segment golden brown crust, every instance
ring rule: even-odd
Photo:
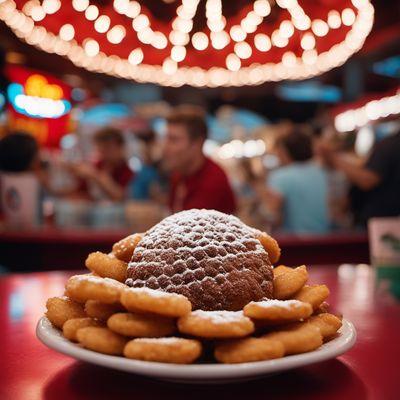
[[[318,309],[328,297],[330,293],[329,288],[325,285],[305,285],[295,294],[293,298],[310,304],[314,310]]]
[[[107,328],[103,327],[85,327],[77,330],[76,336],[80,344],[81,344],[87,349],[106,354],[115,355],[122,355],[124,347],[127,341],[127,339],[113,332]]]
[[[128,266],[126,262],[122,261],[114,256],[110,255],[100,252],[94,252],[90,253],[85,262],[86,267],[97,275],[102,277],[114,279],[120,282],[125,282],[127,275],[127,268]]]
[[[85,313],[82,305],[65,296],[63,297],[53,297],[48,299],[46,303],[47,312],[45,314],[52,324],[61,330],[66,321],[73,318],[78,318],[85,317]]]
[[[76,275],[69,278],[66,284],[66,294],[72,299],[83,304],[88,300],[97,300],[103,303],[110,304],[120,304],[120,296],[122,292],[126,287],[125,285],[115,280],[108,278],[103,278],[91,275],[83,274],[85,275]]]
[[[200,342],[196,340],[180,338],[171,337],[167,338],[147,338],[133,339],[127,343],[124,349],[124,355],[128,358],[149,361],[182,364],[189,364],[194,362],[202,353],[202,346]]]
[[[283,357],[284,353],[284,346],[280,341],[264,338],[256,338],[252,337],[250,338],[238,339],[219,344],[214,351],[214,355],[217,361],[224,363],[239,363],[260,361],[274,359]]]
[[[296,300],[266,300],[258,302],[252,302],[244,307],[244,314],[249,317],[254,319],[268,321],[272,323],[280,323],[305,319],[312,314],[313,310],[310,304]]]
[[[121,304],[106,304],[101,302],[97,300],[87,300],[85,304],[85,312],[87,316],[92,317],[98,319],[102,321],[107,321],[108,318],[115,313],[125,311]]]
[[[176,326],[174,320],[170,318],[161,317],[156,315],[144,314],[122,313],[116,313],[109,318],[107,322],[108,328],[114,332],[129,337],[161,337],[171,335],[176,330]]]
[[[96,327],[103,326],[101,322],[96,320],[96,319],[88,317],[85,317],[81,318],[76,318],[70,319],[64,323],[63,328],[63,334],[66,339],[77,342],[78,340],[76,336],[77,331],[82,328],[92,326],[98,326]]]
[[[276,263],[279,259],[281,254],[281,250],[277,241],[272,237],[266,233],[264,232],[258,231],[256,235],[256,237],[261,243],[268,254],[270,261],[272,264]]]
[[[124,238],[114,244],[112,248],[112,252],[116,258],[125,262],[125,263],[129,263],[132,257],[134,251],[137,245],[143,237],[143,233],[135,233]]]
[[[179,317],[191,312],[191,303],[185,296],[173,293],[164,292],[159,290],[154,290],[147,288],[126,288],[121,295],[121,302],[127,310],[134,312],[148,312],[169,317]]]
[[[248,317],[244,316],[242,312],[226,311],[207,311],[197,310],[178,319],[178,328],[180,332],[198,337],[209,338],[228,338],[243,337],[255,332],[254,323]]]
[[[273,281],[274,293],[274,298],[282,300],[291,298],[294,294],[300,290],[308,280],[308,273],[306,268],[303,264],[302,266],[295,268],[283,273],[276,276]]]
[[[316,349],[322,345],[322,336],[318,327],[308,324],[302,323],[298,323],[290,327],[275,331],[262,336],[263,337],[279,341],[283,344],[285,351],[285,355],[296,354],[312,351]]]

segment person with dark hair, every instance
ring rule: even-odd
[[[94,138],[97,154],[97,160],[93,163],[86,162],[70,165],[70,169],[81,181],[78,192],[94,200],[104,200],[122,201],[126,196],[126,190],[134,174],[128,165],[125,156],[125,142],[124,137],[121,131],[110,127],[106,127],[95,133]]]
[[[16,132],[6,135],[0,142],[0,170],[4,172],[25,172],[35,170],[40,165],[39,154],[39,148],[37,142],[31,135],[21,132]]]
[[[171,174],[169,203],[171,211],[175,212],[195,208],[213,209],[227,213],[233,213],[236,207],[234,194],[228,179],[222,168],[203,154],[203,146],[208,134],[206,117],[202,109],[189,105],[183,105],[175,108],[167,118],[167,129],[163,154],[163,160],[165,167]]]
[[[323,169],[313,162],[312,140],[310,136],[300,130],[295,129],[277,138],[275,146],[281,167],[271,172],[268,177],[268,188],[265,195],[267,204],[272,212],[276,225],[280,225],[284,231],[294,233],[324,233],[330,230],[328,204],[328,193],[327,176]]]
[[[322,157],[326,160],[338,170],[343,172],[352,185],[350,192],[350,197],[352,209],[354,216],[354,223],[359,226],[365,228],[370,218],[375,217],[389,217],[400,216],[400,131],[399,131],[377,142],[373,147],[364,164],[357,164],[348,159],[344,153],[327,146],[320,146],[318,150]]]

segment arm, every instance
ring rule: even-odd
[[[381,177],[377,173],[372,170],[360,165],[358,165],[346,159],[343,155],[339,154],[333,154],[333,163],[335,167],[343,172],[352,183],[358,187],[363,190],[368,191],[373,189],[381,183]]]
[[[126,195],[126,190],[120,185],[114,181],[110,174],[105,171],[99,170],[90,164],[86,163],[83,163],[78,165],[73,166],[72,170],[74,174],[80,178],[94,182],[109,196],[111,200],[120,201],[124,199]]]
[[[115,182],[111,176],[106,172],[102,171],[98,171],[90,178],[101,187],[104,191],[112,200],[119,201],[123,200],[126,196],[126,190],[122,186]]]
[[[282,212],[283,208],[284,198],[283,194],[269,187],[266,187],[264,183],[260,183],[253,186],[254,190],[258,195],[261,200],[263,205],[265,205],[268,211],[272,217],[272,223],[277,226],[281,225],[283,221],[283,214]]]

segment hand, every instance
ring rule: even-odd
[[[91,179],[95,178],[98,171],[97,170],[94,166],[88,163],[80,163],[78,164],[74,164],[70,166],[72,173],[73,173],[78,177],[82,179]]]

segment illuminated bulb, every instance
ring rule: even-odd
[[[256,31],[257,27],[257,25],[252,22],[247,17],[243,19],[240,26],[242,26],[241,27],[245,33],[252,33]]]
[[[281,22],[279,30],[280,35],[285,38],[290,38],[294,33],[294,27],[292,23],[289,20],[285,20]]]
[[[231,39],[237,42],[243,41],[246,37],[247,35],[245,31],[239,25],[235,25],[231,27],[230,32]]]
[[[236,54],[230,53],[226,58],[226,64],[227,68],[231,71],[237,71],[239,70],[241,66],[241,62],[239,58]]]
[[[153,40],[151,44],[156,48],[159,49],[163,49],[167,47],[168,42],[165,36],[162,32],[156,31],[154,34]]]
[[[172,26],[174,30],[182,32],[187,33],[191,31],[193,27],[193,21],[191,20],[185,20],[178,17],[174,19]]]
[[[269,15],[271,11],[271,7],[269,1],[265,0],[258,0],[256,1],[255,1],[253,6],[255,13],[262,17],[265,17]]]
[[[294,53],[292,52],[287,52],[283,54],[282,59],[282,64],[286,66],[287,67],[294,67],[296,64],[296,57]]]
[[[355,19],[355,14],[353,10],[349,8],[347,8],[342,11],[342,18],[343,24],[347,26],[351,26],[354,23]]]
[[[70,24],[65,24],[60,28],[59,35],[63,40],[68,41],[72,40],[74,38],[75,32],[74,27]]]
[[[230,41],[230,36],[224,31],[220,31],[222,32],[211,32],[211,41],[212,47],[213,47],[218,50],[222,49],[228,45]]]
[[[139,3],[135,1],[130,1],[127,9],[124,14],[132,19],[137,17],[140,13],[141,9],[141,7]]]
[[[137,48],[133,50],[132,50],[128,58],[129,63],[133,65],[137,65],[141,63],[143,61],[144,55],[142,50],[140,49],[142,48]]]
[[[207,48],[209,40],[206,34],[202,32],[196,32],[192,37],[192,43],[194,48],[200,51],[204,50]]]
[[[249,24],[254,25],[258,25],[262,23],[263,18],[255,12],[253,11],[252,11],[247,14],[246,19],[248,20]]]
[[[93,21],[94,20],[98,17],[99,13],[99,9],[94,5],[91,5],[86,9],[85,14],[86,19]]]
[[[170,75],[174,74],[177,70],[177,63],[171,59],[170,58],[166,58],[163,63],[162,68],[165,74]]]
[[[294,8],[297,4],[297,0],[277,0],[276,2],[281,8],[285,8],[289,9]]]
[[[239,42],[235,44],[234,49],[237,56],[243,59],[246,59],[250,57],[252,53],[252,50],[250,45],[246,42]]]
[[[311,21],[309,17],[307,15],[303,14],[302,13],[301,17],[293,19],[293,23],[297,29],[301,30],[305,30],[309,29],[311,25]]]
[[[89,4],[89,0],[73,0],[72,3],[73,8],[77,11],[79,12],[83,12],[84,11],[88,8]]]
[[[333,10],[331,10],[328,14],[328,19],[327,21],[330,28],[335,29],[339,28],[341,24],[341,19],[340,15],[337,11]]]
[[[273,44],[277,47],[283,48],[284,47],[288,44],[288,39],[281,36],[280,35],[278,30],[275,30],[272,34],[272,35],[271,39]]]
[[[150,44],[154,39],[154,33],[152,29],[148,27],[146,27],[146,28],[139,31],[138,34],[138,38],[142,43],[146,44]]]
[[[110,43],[114,44],[118,44],[123,40],[126,35],[126,31],[123,25],[115,25],[107,34],[107,38]]]
[[[32,19],[37,22],[42,20],[45,18],[46,14],[41,6],[36,6],[32,8],[31,15]]]
[[[308,65],[312,65],[316,63],[318,56],[317,52],[313,49],[314,50],[308,50],[303,52],[302,57],[304,64]]]
[[[137,32],[144,29],[150,25],[150,22],[147,16],[143,14],[139,14],[134,20],[133,18],[132,25],[133,29]]]
[[[186,48],[183,46],[174,46],[171,50],[171,59],[176,62],[178,62],[183,61],[186,55]]]
[[[100,33],[104,33],[108,30],[110,26],[110,22],[111,22],[109,17],[105,15],[102,15],[96,19],[94,26],[96,31]]]
[[[53,14],[57,12],[60,9],[61,5],[61,1],[57,0],[44,0],[42,4],[43,9],[46,14]]]
[[[222,19],[214,20],[208,20],[207,23],[208,28],[213,32],[219,32],[223,30],[226,24],[226,22],[225,18],[220,18]]]
[[[301,47],[305,50],[310,50],[314,48],[316,43],[315,38],[312,34],[308,32],[309,33],[304,34],[301,40]]]
[[[121,14],[125,14],[127,11],[129,7],[130,1],[128,0],[114,0],[113,5],[114,8],[117,13]]]
[[[84,49],[87,55],[91,57],[92,57],[96,56],[99,52],[100,49],[99,46],[98,42],[92,39],[89,39],[84,42]]]
[[[265,34],[257,34],[256,36],[255,34],[254,41],[255,47],[260,51],[265,52],[271,49],[271,41],[269,37]]]
[[[171,31],[169,35],[169,39],[172,44],[175,45],[185,45],[189,43],[190,39],[189,35],[186,33],[178,31]]]
[[[322,37],[326,35],[328,33],[329,29],[327,23],[320,19],[315,19],[312,23],[312,29],[315,35],[318,36]]]

